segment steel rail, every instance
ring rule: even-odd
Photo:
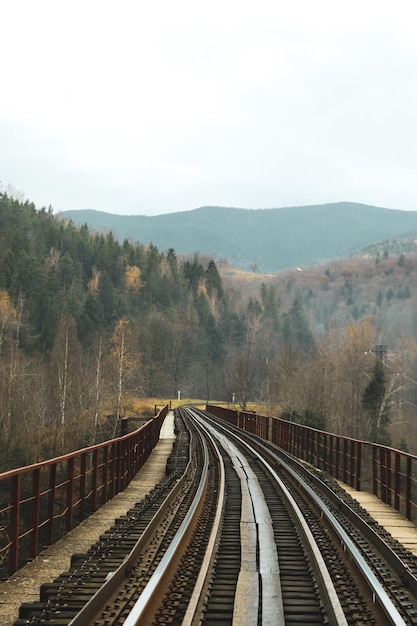
[[[187,480],[191,465],[191,460],[189,460],[183,475],[178,481],[157,512],[150,521],[140,538],[130,552],[125,558],[118,568],[110,575],[99,589],[94,594],[74,618],[69,622],[68,626],[84,626],[92,621],[108,600],[117,590],[121,586],[128,576],[131,569],[138,559],[144,548],[164,517],[166,508],[170,506],[174,501],[183,488]]]
[[[355,562],[368,585],[375,599],[382,610],[393,626],[402,626],[407,624],[397,609],[389,596],[362,555],[360,550],[330,510],[319,496],[313,490],[309,485],[303,482],[302,487],[319,508],[338,536],[341,542],[349,552],[352,558]],[[289,466],[284,461],[280,460],[281,465],[300,483],[300,476]]]
[[[325,503],[320,497],[304,480],[300,481],[300,474],[280,457],[276,456],[270,449],[261,442],[260,447],[264,449],[268,454],[273,456],[276,460],[298,483],[315,503],[338,536],[342,544],[349,552],[362,574],[374,598],[393,626],[401,626],[406,624],[389,596],[362,555],[360,550]],[[403,563],[404,575],[408,574],[408,569]],[[350,514],[354,513],[344,504],[343,509],[349,509]],[[362,520],[356,516],[362,526]],[[378,544],[383,543],[379,538]],[[372,531],[375,538],[378,536]]]
[[[258,621],[258,606],[262,606],[262,626],[272,626],[278,624],[284,624],[284,612],[278,562],[270,515],[263,493],[258,480],[251,468],[246,457],[234,444],[230,439],[207,426],[219,441],[230,457],[234,468],[241,482],[242,496],[241,531],[244,539],[241,546],[242,562],[236,590],[236,597],[233,616],[233,622],[257,625]],[[259,559],[259,565],[254,565]]]
[[[361,554],[360,550],[349,536],[324,502],[312,489],[296,471],[281,458],[274,455],[278,463],[294,478],[307,494],[311,497],[334,530],[339,537],[342,544],[348,551],[358,568],[371,591],[374,599],[386,616],[392,626],[406,626],[407,622],[405,622],[395,605]],[[273,469],[253,447],[253,451],[264,464],[270,468],[271,473],[280,480]],[[261,443],[261,447],[271,455],[271,450]],[[234,435],[250,448],[251,446],[236,434]],[[216,426],[228,432],[226,428],[216,422]]]
[[[345,616],[337,594],[320,550],[297,504],[287,488],[271,466],[253,447],[236,434],[232,435],[247,448],[251,453],[255,455],[279,486],[287,502],[294,514],[297,520],[299,528],[305,539],[307,547],[309,546],[310,555],[315,566],[315,572],[322,585],[327,601],[326,605],[329,615],[330,623],[336,626],[347,626],[348,623]],[[217,429],[221,429],[226,435],[230,436],[230,431],[217,423],[212,427],[214,437]],[[209,419],[205,415],[205,420]]]
[[[417,595],[417,579],[406,562],[402,558],[402,557],[393,551],[381,535],[376,532],[349,504],[340,499],[338,495],[324,482],[316,475],[303,465],[296,461],[298,469],[301,473],[312,484],[316,486],[319,491],[323,493],[345,518],[349,520],[376,549],[408,590],[415,596]],[[274,451],[259,440],[258,445],[281,464],[286,463],[281,456],[277,456]],[[280,449],[280,455],[287,457],[288,453],[284,452]]]
[[[217,445],[207,429],[203,428],[207,437],[209,438],[215,452],[219,465],[219,481],[217,505],[216,513],[212,530],[210,535],[200,571],[191,597],[186,610],[182,622],[182,626],[192,626],[195,622],[198,611],[203,600],[203,595],[208,584],[209,575],[218,546],[218,541],[221,530],[221,522],[223,515],[225,496],[225,471],[223,459]]]
[[[135,626],[141,623],[148,623],[152,612],[158,606],[155,602],[155,597],[160,591],[161,582],[166,580],[169,575],[174,563],[178,561],[180,553],[182,553],[191,533],[191,529],[199,514],[209,472],[209,457],[207,444],[203,437],[204,461],[198,489],[193,501],[170,546],[166,552],[152,575],[143,591],[124,622],[124,626]]]

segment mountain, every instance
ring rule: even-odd
[[[119,241],[126,239],[146,244],[151,242],[162,251],[171,248],[181,254],[200,253],[227,260],[230,265],[246,270],[253,269],[262,272],[275,272],[289,267],[313,265],[337,258],[347,256],[361,248],[389,239],[401,237],[413,237],[417,232],[417,211],[401,211],[348,202],[330,204],[270,209],[245,209],[208,206],[189,211],[153,216],[125,216],[90,210],[65,211],[61,215],[63,219],[71,221],[78,226],[86,223],[90,230],[112,232]]]

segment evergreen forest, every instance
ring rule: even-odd
[[[234,403],[234,408],[251,408],[338,433],[412,449],[417,382],[416,318],[412,308],[416,271],[410,258],[377,258],[317,268],[296,276],[286,273],[265,276],[235,275],[204,254],[178,255],[173,248],[161,251],[155,245],[116,240],[112,233],[98,233],[55,216],[52,210],[0,193],[0,471],[38,461],[118,435],[121,418],[134,415],[136,398],[175,399],[179,393],[185,398]],[[370,302],[366,282],[370,276],[378,276],[378,289]],[[388,309],[402,312],[408,302],[407,316],[388,316]],[[386,282],[396,277],[397,285],[390,296]]]

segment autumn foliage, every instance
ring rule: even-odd
[[[417,258],[411,254],[383,254],[345,259],[321,266],[288,270],[272,275],[237,272],[204,255],[178,256],[173,249],[159,251],[154,245],[116,241],[112,233],[95,233],[54,216],[51,212],[0,194],[0,470],[33,462],[116,435],[123,417],[136,417],[145,398],[172,400],[178,397],[222,401],[243,408],[256,405],[271,413],[354,437],[389,441],[398,446],[412,446],[417,398]],[[375,367],[375,358],[381,361],[384,376]],[[385,346],[378,354],[374,346]]]

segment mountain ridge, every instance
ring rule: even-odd
[[[120,240],[127,239],[145,244],[151,243],[162,250],[175,249],[176,253],[185,254],[199,253],[210,255],[217,259],[226,259],[231,265],[245,270],[254,269],[263,272],[276,272],[293,266],[312,265],[349,255],[362,248],[391,238],[410,237],[417,233],[417,212],[397,210],[350,202],[339,202],[316,205],[262,209],[243,209],[234,207],[204,206],[191,210],[153,216],[135,215],[121,215],[92,210],[81,210],[65,211],[60,214],[62,219],[70,219],[77,226],[84,224],[98,232],[112,231],[115,237]]]

